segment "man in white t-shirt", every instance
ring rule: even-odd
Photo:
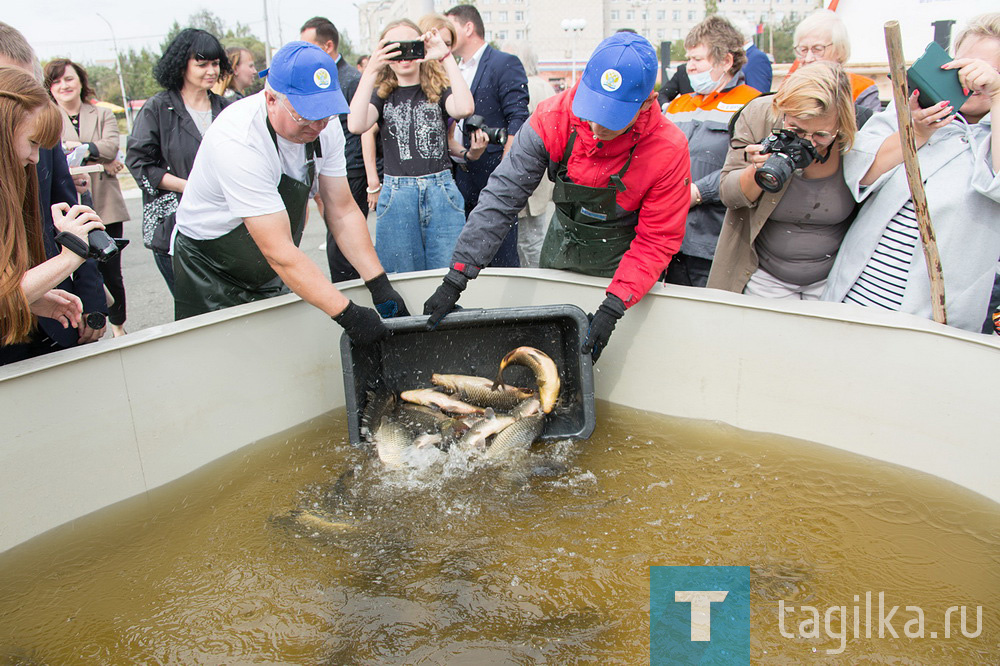
[[[175,318],[180,319],[293,291],[335,319],[359,345],[374,342],[389,334],[377,312],[349,301],[299,248],[309,198],[318,192],[324,203],[324,218],[337,243],[369,287],[378,313],[386,317],[409,314],[400,295],[391,286],[373,248],[366,223],[351,194],[346,177],[343,131],[335,116],[350,110],[339,88],[334,61],[318,47],[301,41],[285,45],[273,58],[264,91],[234,103],[216,119],[203,138],[178,212],[173,248],[175,279]]]

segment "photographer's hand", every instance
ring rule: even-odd
[[[953,108],[944,100],[925,109],[920,108],[918,101],[919,90],[914,89],[908,100],[913,124],[915,145],[919,150],[937,130],[951,123],[955,117]],[[890,170],[903,163],[903,153],[902,138],[898,130],[885,139],[879,148],[871,165],[859,183],[861,187],[868,187]]]
[[[477,130],[470,135],[470,146],[465,157],[469,161],[474,161],[480,158],[488,145],[489,139],[485,132],[481,130]]]
[[[915,143],[918,149],[924,145],[936,131],[952,122],[955,117],[953,108],[944,100],[925,109],[921,108],[918,103],[919,90],[914,90],[909,99],[909,104],[914,126]]]
[[[758,186],[755,180],[755,173],[759,167],[763,165],[767,159],[767,155],[760,152],[762,148],[762,144],[749,144],[744,149],[744,159],[748,164],[740,173],[739,180],[740,188],[748,201],[753,202],[760,198],[764,190]]]
[[[419,62],[430,61],[438,61],[450,54],[451,50],[444,42],[439,33],[439,29],[435,28],[421,35],[425,48],[425,57]]]
[[[29,304],[32,313],[38,316],[53,319],[65,328],[78,327],[81,323],[83,308],[81,299],[74,294],[60,289],[51,289]]]
[[[88,233],[93,230],[105,228],[103,223],[94,210],[89,207],[81,205],[71,206],[63,202],[51,205],[53,221],[55,227],[58,231],[71,233],[79,237],[85,244],[88,240]],[[71,252],[65,247],[62,252]]]

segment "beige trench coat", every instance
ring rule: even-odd
[[[61,109],[63,121],[62,141],[78,141],[82,143],[92,142],[97,146],[99,154],[90,158],[103,165],[115,161],[120,147],[120,137],[117,122],[112,111],[83,102],[80,111],[80,132],[77,132],[65,111]],[[106,225],[128,220],[129,216],[116,174],[110,175],[103,171],[91,173],[92,194],[95,209]]]
[[[707,287],[742,293],[750,277],[758,268],[759,260],[754,247],[755,240],[761,229],[779,203],[789,183],[777,193],[764,192],[757,201],[750,202],[741,190],[739,182],[741,172],[749,163],[744,158],[744,150],[730,148],[720,175],[720,199],[728,207],[714,257]],[[749,102],[744,108],[736,122],[733,134],[733,144],[738,145],[758,144],[769,135],[776,122],[771,112],[772,97],[760,97]]]

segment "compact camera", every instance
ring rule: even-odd
[[[490,144],[504,145],[507,141],[508,133],[505,128],[493,128],[486,125],[483,117],[479,115],[473,115],[465,119],[464,124],[464,133],[470,134],[477,130],[483,131],[487,136]]]
[[[798,137],[791,129],[781,129],[775,131],[762,142],[761,154],[770,154],[766,161],[754,174],[755,183],[764,190],[772,193],[780,191],[796,169],[803,169],[819,159],[819,154],[810,141]]]
[[[419,60],[425,58],[425,46],[423,40],[417,40],[407,41],[398,41],[400,54],[387,59],[391,61],[404,61]]]

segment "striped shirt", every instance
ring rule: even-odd
[[[877,306],[898,312],[901,308],[909,272],[919,240],[919,232],[912,200],[908,200],[886,226],[872,256],[854,284],[845,296],[844,301],[867,306]]]

